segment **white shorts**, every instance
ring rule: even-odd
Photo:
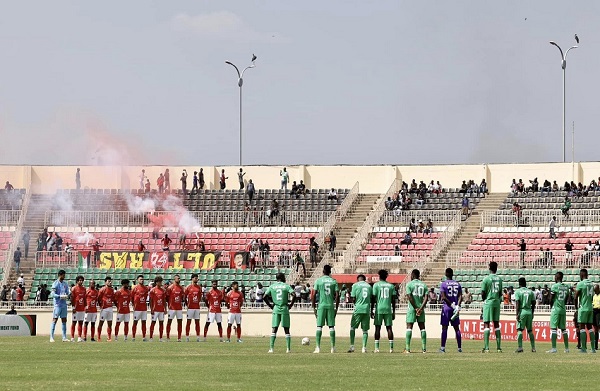
[[[242,315],[241,313],[229,313],[228,316],[228,324],[232,324],[234,323],[238,325],[241,325]]]
[[[173,319],[178,318],[176,319],[181,320],[183,317],[183,311],[181,310],[169,310],[168,313],[168,319]]]
[[[133,314],[134,321],[139,321],[137,320],[146,321],[147,319],[147,311],[134,311],[134,316]]]
[[[195,320],[199,320],[200,318],[200,310],[198,309],[188,309],[186,315],[186,319],[190,320],[194,319]]]
[[[162,322],[163,320],[164,322],[164,312],[155,312],[152,316],[152,320],[153,322],[158,321]]]
[[[220,313],[215,313],[209,312],[208,315],[207,319],[207,323],[214,323],[212,322],[221,323],[222,321],[222,314]]]
[[[112,321],[113,319],[113,308],[104,308],[106,309],[102,309],[100,313],[100,320],[103,321]]]
[[[85,313],[85,322],[91,323],[95,323],[97,318],[97,312],[93,312],[95,313]]]
[[[129,323],[130,319],[130,314],[120,314],[118,313],[116,317],[117,322],[124,322]]]
[[[72,315],[72,321],[75,322],[79,322],[84,321],[86,314],[84,311],[78,311]]]

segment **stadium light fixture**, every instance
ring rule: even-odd
[[[563,109],[562,140],[562,145],[563,149],[562,158],[563,163],[566,162],[566,144],[565,140],[566,136],[566,76],[567,56],[570,50],[578,48],[577,45],[571,47],[564,53],[562,49],[555,41],[549,41],[550,44],[557,47],[560,52],[561,58],[561,67],[563,71]]]
[[[242,95],[243,77],[246,70],[256,67],[254,63],[257,58],[256,55],[253,54],[251,62],[252,64],[243,69],[240,73],[239,69],[236,65],[229,61],[225,61],[226,64],[230,65],[235,68],[238,77],[239,97],[239,164],[241,167],[243,162],[242,157],[243,144],[242,137]]]

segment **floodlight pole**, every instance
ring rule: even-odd
[[[256,59],[253,55],[253,60],[251,65],[247,67],[241,72],[240,72],[238,67],[231,62],[227,60],[225,63],[230,65],[234,67],[236,71],[238,76],[239,98],[239,165],[242,166],[242,151],[243,147],[242,134],[242,94],[243,80],[243,76],[246,70],[250,69],[255,67],[254,60]]]

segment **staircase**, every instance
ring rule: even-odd
[[[459,233],[439,255],[434,261],[428,264],[424,273],[421,279],[429,287],[437,287],[444,276],[446,265],[446,253],[453,251],[464,252],[472,241],[480,231],[481,220],[480,216],[482,211],[491,211],[498,210],[500,206],[507,197],[507,193],[493,193],[487,195],[477,206],[473,211],[471,216],[463,222]]]
[[[37,246],[37,238],[44,228],[45,212],[51,208],[53,195],[40,195],[32,194],[29,206],[23,224],[21,235],[28,230],[30,234],[30,238],[28,257],[24,258],[25,253],[22,240],[19,240],[19,245],[23,254],[20,267],[21,272],[24,276],[26,292],[26,297],[31,290],[35,272],[35,258]],[[16,286],[16,282],[18,277],[15,266],[12,266],[9,276],[8,281],[11,286]]]

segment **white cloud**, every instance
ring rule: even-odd
[[[220,11],[216,12],[194,15],[190,15],[186,13],[181,13],[175,16],[171,20],[171,26],[175,31],[191,33],[199,37],[215,39],[251,42],[266,42],[273,43],[282,42],[286,39],[277,33],[259,32],[254,30],[237,15],[229,11]]]

